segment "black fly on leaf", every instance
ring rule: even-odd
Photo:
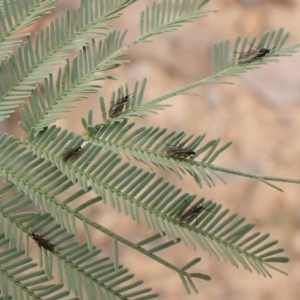
[[[196,152],[190,149],[184,148],[180,146],[169,146],[166,151],[167,154],[171,156],[179,157],[183,158],[187,158],[191,156],[196,154]]]
[[[109,112],[109,116],[110,118],[114,118],[118,116],[121,112],[122,114],[123,109],[129,100],[130,98],[130,94],[129,96],[128,91],[124,96],[116,101],[110,109]]]
[[[246,63],[250,63],[261,58],[265,56],[269,53],[274,49],[277,47],[270,48],[272,49],[264,48],[258,48],[254,47],[257,49],[250,49],[249,51],[240,53],[239,57],[238,58],[238,63],[241,64]],[[251,48],[255,46],[251,45],[252,46]]]
[[[205,210],[209,212],[211,212],[211,211],[203,207],[203,203],[199,205],[200,206],[193,207],[185,211],[180,215],[179,220],[179,221],[184,222],[189,220],[194,217],[198,216],[203,210]]]
[[[81,150],[82,149],[81,145],[74,147],[70,149],[64,154],[63,153],[62,160],[65,162],[69,161],[69,160],[77,155]]]
[[[31,234],[32,239],[37,243],[39,247],[47,251],[53,252],[55,247],[54,246],[54,245],[39,235],[33,232]]]

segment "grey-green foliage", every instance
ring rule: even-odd
[[[144,93],[147,87],[147,80],[137,81],[132,91],[126,83],[111,95],[111,100],[100,97],[98,114],[103,116],[102,123],[95,123],[91,109],[82,120],[84,132],[80,135],[53,124],[74,108],[74,102],[86,99],[89,93],[96,93],[101,87],[97,81],[115,78],[106,72],[129,62],[119,59],[137,43],[148,41],[150,37],[180,28],[185,23],[208,14],[203,7],[209,0],[165,0],[154,2],[143,10],[140,17],[140,36],[124,45],[125,30],[112,29],[106,21],[119,17],[136,0],[84,0],[78,10],[70,9],[54,20],[45,30],[41,29],[33,38],[26,34],[26,41],[19,46],[15,55],[10,53],[20,42],[14,42],[13,33],[27,26],[51,10],[53,1],[21,1],[24,5],[17,5],[19,1],[1,1],[0,21],[2,36],[0,47],[1,58],[0,77],[0,120],[8,119],[24,100],[28,99],[22,108],[20,126],[24,132],[22,140],[4,133],[0,133],[0,173],[4,184],[1,190],[0,221],[1,226],[0,243],[0,288],[2,299],[65,299],[69,295],[75,299],[150,299],[158,296],[140,280],[133,280],[128,268],[119,263],[120,244],[124,244],[158,262],[178,274],[187,292],[198,292],[194,279],[211,280],[208,275],[189,270],[202,259],[197,257],[183,266],[173,265],[156,254],[179,243],[195,249],[200,248],[216,258],[224,260],[236,267],[243,266],[246,270],[271,277],[271,269],[286,274],[273,263],[286,263],[288,258],[279,255],[284,250],[276,247],[277,241],[269,240],[269,234],[252,231],[255,225],[211,200],[183,191],[155,173],[157,167],[172,172],[182,179],[190,175],[199,186],[214,187],[223,180],[220,172],[255,178],[280,190],[273,182],[280,181],[299,183],[299,180],[271,177],[231,170],[213,164],[217,157],[230,146],[231,142],[221,143],[219,139],[207,141],[204,133],[188,134],[158,127],[139,127],[133,121],[134,117],[145,118],[169,107],[164,101],[178,95],[193,95],[192,89],[208,83],[224,84],[218,77],[235,76],[273,60],[277,57],[292,54],[299,45],[283,48],[288,35],[283,29],[266,32],[257,44],[258,50],[264,47],[271,49],[266,55],[242,64],[237,63],[237,52],[249,52],[247,37],[237,37],[232,50],[228,40],[213,45],[213,75],[144,103]],[[130,216],[138,224],[144,221],[154,234],[135,244],[86,217],[83,210],[100,202],[110,205],[118,211]],[[94,246],[90,228],[96,229],[112,238],[113,246],[112,257],[101,257],[100,249]],[[39,246],[40,262],[34,264],[28,245],[33,242],[34,234],[55,246],[53,253]],[[193,150],[190,155],[183,157],[172,156],[167,151],[170,145]],[[196,211],[203,205],[206,210],[183,221],[182,214],[193,207]],[[111,119],[110,112],[128,92],[129,96],[119,112]],[[85,243],[76,242],[78,225],[82,225],[86,239]],[[131,157],[143,163],[147,169],[137,167]],[[55,75],[53,66],[57,64],[63,64]],[[36,205],[39,212],[33,211],[32,202]],[[77,51],[73,57],[67,50]],[[67,157],[66,152],[78,149]],[[89,199],[82,203],[83,195]],[[255,45],[256,37],[249,43]]]

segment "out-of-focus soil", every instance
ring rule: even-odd
[[[218,158],[215,164],[229,168],[280,177],[299,178],[300,160],[300,141],[299,137],[300,121],[300,53],[287,58],[283,58],[262,68],[231,79],[235,85],[209,85],[196,89],[200,96],[179,96],[168,101],[174,106],[157,115],[149,115],[143,120],[136,119],[136,123],[145,126],[159,126],[189,133],[199,134],[206,133],[206,141],[219,138],[221,145],[233,140],[233,145]],[[182,246],[160,253],[163,257],[179,266],[183,266],[195,257],[201,257],[202,261],[195,267],[194,271],[207,274],[212,277],[212,281],[195,280],[200,294],[187,295],[177,275],[172,271],[127,248],[120,245],[120,262],[133,271],[157,292],[161,294],[161,299],[167,300],[196,299],[265,300],[300,299],[300,185],[277,183],[284,189],[282,193],[260,182],[246,178],[224,175],[227,185],[217,181],[216,187],[200,189],[189,177],[180,182],[171,174],[163,174],[169,179],[182,186],[184,190],[215,201],[247,218],[248,222],[257,222],[257,230],[271,234],[271,238],[280,240],[278,246],[286,249],[286,254],[291,259],[290,263],[277,266],[289,273],[288,277],[274,271],[272,279],[249,273],[242,268],[236,269],[228,263],[219,262],[199,249],[195,251]],[[132,88],[135,81],[147,77],[148,81],[145,93],[145,101],[197,81],[211,74],[211,46],[213,42],[228,38],[232,43],[237,35],[259,36],[267,29],[277,29],[283,27],[292,33],[287,43],[291,45],[300,42],[300,1],[294,0],[278,1],[266,0],[223,0],[210,2],[206,8],[219,11],[183,27],[178,31],[158,36],[153,39],[154,43],[138,45],[128,51],[128,63],[116,70],[111,71],[119,80],[102,82],[103,87],[99,94],[79,103],[78,108],[72,116],[58,123],[71,129],[76,132],[82,132],[80,118],[87,115],[87,109],[92,108],[100,115],[98,100],[100,94],[109,101],[112,91],[127,81]],[[107,205],[99,204],[99,208],[89,212],[89,216],[101,224],[134,241],[139,241],[152,233],[143,225],[138,226],[127,217],[120,214]],[[129,28],[126,43],[139,35],[139,13],[149,1],[139,1],[127,10],[121,19],[113,22],[118,29]],[[111,239],[93,231],[93,240],[96,245],[103,249],[105,254],[111,255],[112,243]],[[75,1],[64,1],[64,7],[70,3]]]

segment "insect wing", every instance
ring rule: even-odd
[[[183,222],[188,220],[196,214],[191,210],[193,209],[190,209],[182,213],[180,217],[179,216],[179,221]]]
[[[65,153],[62,157],[63,161],[66,162],[68,161],[76,155],[77,155],[82,148],[80,147],[82,146],[77,146],[73,148],[72,148]]]
[[[253,49],[255,50],[250,50],[246,52],[241,53],[238,58],[238,62],[240,63],[249,62],[253,61],[257,55],[257,53],[260,51]]]
[[[195,216],[199,215],[203,209],[204,210],[205,210],[211,213],[212,212],[208,209],[204,208],[202,204],[201,205],[190,209],[182,213],[182,214],[179,219],[181,221],[186,221],[190,219]]]
[[[122,112],[124,107],[126,103],[127,102],[119,102],[121,103],[116,102],[111,108],[109,111],[109,117],[112,118],[116,117]]]
[[[183,157],[185,158],[195,154],[196,153],[192,150],[179,147],[176,147],[172,146],[168,148],[167,147],[166,153],[173,156]]]
[[[123,98],[118,99],[110,109],[109,112],[109,117],[112,118],[117,117],[123,110],[123,109],[128,101],[129,101],[130,97],[130,96],[127,92],[127,94],[122,97]]]
[[[266,48],[256,48],[258,49],[253,49],[246,52],[241,53],[238,59],[238,62],[241,63],[249,63],[253,61],[263,57],[267,54],[271,52],[272,49],[274,49],[274,48],[270,49]]]

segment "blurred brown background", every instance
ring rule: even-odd
[[[230,168],[280,177],[299,178],[300,152],[299,130],[300,126],[300,52],[291,57],[279,59],[280,61],[232,79],[234,86],[209,85],[196,89],[200,96],[196,97],[179,96],[168,101],[173,104],[172,108],[164,111],[157,116],[151,114],[144,120],[134,120],[139,124],[146,126],[160,126],[175,130],[198,134],[206,133],[206,142],[212,139],[221,138],[221,146],[231,140],[235,143],[218,158],[215,164]],[[217,182],[217,186],[212,189],[205,187],[202,191],[189,177],[180,183],[171,173],[165,176],[181,186],[184,190],[215,201],[247,218],[248,222],[256,222],[258,231],[271,233],[271,238],[280,240],[279,246],[286,249],[286,255],[290,257],[290,263],[278,266],[288,273],[289,277],[272,271],[273,279],[263,277],[215,260],[201,250],[194,251],[182,246],[160,253],[164,258],[180,267],[199,255],[203,260],[192,271],[208,274],[213,280],[209,282],[195,280],[200,293],[188,296],[176,274],[128,248],[120,246],[120,263],[128,267],[157,292],[161,294],[160,299],[172,300],[189,299],[224,299],[239,300],[300,299],[300,272],[299,268],[300,256],[300,185],[288,184],[279,184],[284,190],[283,194],[258,181],[221,174],[229,185]],[[109,102],[112,91],[127,81],[132,88],[135,81],[148,77],[145,101],[209,76],[211,71],[211,46],[213,42],[228,38],[233,42],[237,35],[261,36],[266,29],[278,29],[282,26],[292,34],[286,45],[292,45],[300,42],[299,26],[300,22],[300,0],[220,0],[210,2],[205,8],[219,11],[183,27],[179,31],[154,37],[154,43],[138,45],[129,50],[126,58],[131,62],[109,73],[114,74],[119,80],[102,82],[103,88],[97,95],[92,95],[89,100],[78,103],[78,108],[68,120],[62,120],[58,124],[79,133],[82,129],[80,118],[86,116],[89,108],[95,108],[95,115],[100,115],[98,99],[101,94]],[[90,211],[90,217],[112,230],[134,241],[139,241],[152,233],[144,226],[137,226],[129,218],[100,203],[97,211]],[[119,29],[129,28],[126,43],[139,35],[139,13],[152,1],[144,0],[127,9],[119,20],[111,22]],[[111,255],[112,245],[111,239],[97,232],[93,232],[94,243],[104,250],[104,254]],[[70,5],[77,6],[79,1],[66,0],[59,1],[52,16],[58,16]],[[51,18],[39,22],[37,26],[46,26]],[[4,125],[16,134],[8,120]],[[13,119],[19,118],[17,113]],[[79,239],[84,240],[83,234]],[[39,28],[35,27],[33,33]]]

